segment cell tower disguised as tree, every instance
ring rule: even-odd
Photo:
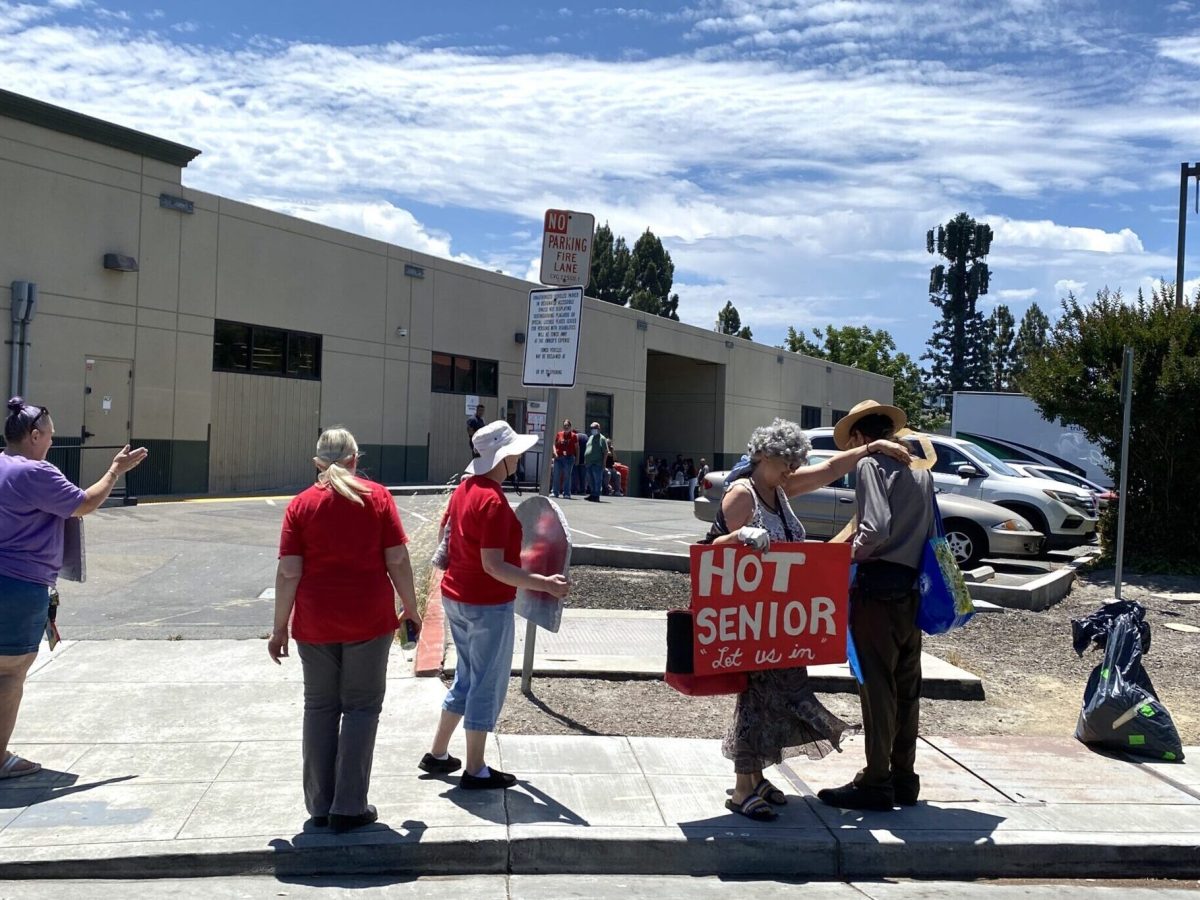
[[[959,390],[988,390],[990,385],[986,321],[977,308],[977,299],[988,292],[990,273],[984,258],[989,252],[993,234],[989,225],[978,223],[965,212],[927,233],[927,252],[943,257],[947,262],[932,267],[929,287],[930,301],[941,313],[922,359],[930,362],[930,379],[935,392],[944,394]]]

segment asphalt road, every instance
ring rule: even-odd
[[[263,593],[273,588],[280,525],[289,497],[147,503],[132,507],[101,510],[86,519],[87,582],[60,582],[59,628],[65,639],[199,639],[263,637],[271,627],[273,600]],[[704,533],[705,527],[692,516],[690,503],[606,497],[599,505],[578,499],[561,502],[577,542],[679,551]],[[437,518],[445,501],[445,496],[398,496],[396,502],[411,540],[410,552],[421,563],[433,553]],[[510,495],[513,504],[524,499]]]

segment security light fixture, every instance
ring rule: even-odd
[[[404,266],[404,275],[409,277],[418,278],[424,278],[425,272],[423,267],[407,263]]]
[[[408,336],[408,332],[407,328],[403,327],[397,327],[395,332],[397,337],[404,338]]]
[[[139,271],[138,263],[135,257],[114,253],[106,253],[103,257],[103,267],[108,270],[123,272],[135,272]]]
[[[514,333],[514,341],[518,344],[524,344],[526,340],[526,336],[525,332],[519,331]]]
[[[160,207],[188,214],[194,214],[194,205],[193,201],[180,197],[161,192],[159,199]]]
[[[778,356],[777,354],[777,363],[779,364],[783,364],[785,359],[784,355],[783,354],[779,354]]]
[[[639,319],[637,322],[637,329],[640,331],[644,331],[648,330],[648,321]]]
[[[734,348],[735,344],[732,340],[725,340],[724,344],[726,348],[730,349]]]

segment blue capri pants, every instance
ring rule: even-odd
[[[460,602],[444,597],[443,606],[457,654],[457,663],[454,680],[443,703],[442,709],[463,717],[463,726],[467,731],[493,732],[505,699],[512,665],[515,627],[513,602],[493,605],[479,605]]]

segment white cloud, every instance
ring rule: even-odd
[[[1021,302],[1032,299],[1037,296],[1039,292],[1037,288],[1026,288],[1022,289],[1004,289],[994,292],[994,296],[998,301]]]
[[[1164,75],[1130,93],[1080,77],[1049,78],[982,59],[961,67],[912,55],[910,35],[948,19],[977,41],[976,15],[995,25],[996,41],[1014,44],[1035,31],[1049,7],[1033,0],[971,5],[971,14],[924,23],[930,0],[721,0],[672,14],[622,8],[608,14],[680,23],[713,42],[755,40],[844,46],[897,35],[905,53],[871,65],[844,57],[766,59],[710,52],[637,60],[432,48],[427,40],[351,47],[260,39],[201,45],[169,32],[65,24],[50,7],[0,1],[0,81],[6,88],[204,149],[184,173],[187,184],[432,253],[536,278],[536,247],[542,212],[550,206],[590,210],[631,241],[650,226],[675,258],[683,319],[710,328],[718,308],[731,299],[760,338],[789,324],[909,322],[927,309],[924,231],[965,208],[984,213],[982,196],[1008,199],[991,205],[1017,214],[987,218],[996,230],[994,291],[1033,291],[1005,286],[1039,284],[1048,296],[1055,279],[1126,285],[1174,267],[1146,250],[1138,231],[1057,224],[1042,198],[1171,192],[1161,155],[1200,143],[1200,121],[1180,99],[1196,95],[1186,79]],[[455,210],[454,221],[502,217],[498,235],[529,231],[526,237],[465,244],[469,224],[439,230],[437,210]],[[1019,204],[1037,198],[1039,212],[1022,218]],[[403,207],[423,209],[421,222]]]
[[[1192,65],[1200,66],[1200,34],[1182,37],[1164,38],[1158,41],[1159,54],[1166,58]]]
[[[1061,225],[1049,220],[1029,221],[1019,221],[1002,217],[990,216],[985,219],[993,228],[995,243],[1018,247],[1032,247],[1063,250],[1079,250],[1100,253],[1141,253],[1144,249],[1141,240],[1131,229],[1126,228],[1114,233],[1095,228]]]
[[[1081,299],[1085,299],[1083,293],[1087,285],[1083,282],[1070,279],[1059,279],[1054,286],[1055,294],[1060,297],[1063,297],[1070,293]]]

